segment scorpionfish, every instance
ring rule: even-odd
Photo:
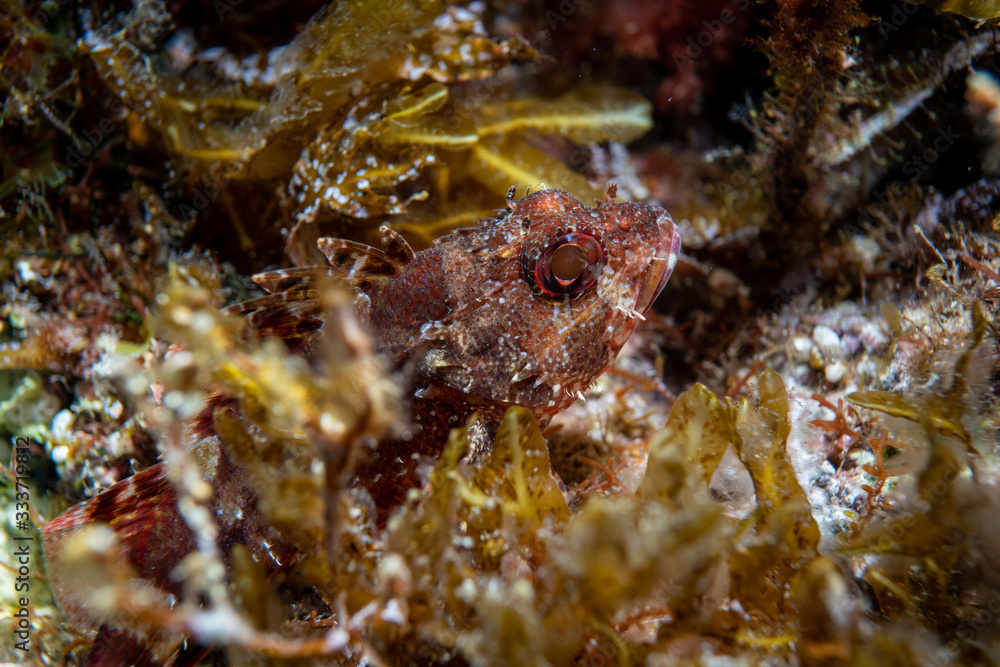
[[[376,346],[410,381],[407,403],[409,430],[401,438],[380,442],[362,457],[355,474],[357,486],[370,492],[381,522],[421,480],[415,461],[432,461],[441,452],[450,429],[470,423],[472,463],[484,458],[504,412],[513,405],[527,407],[543,425],[577,399],[609,366],[666,283],[679,257],[680,235],[668,212],[650,204],[613,202],[614,185],[605,200],[590,208],[563,190],[545,189],[515,200],[513,187],[507,194],[507,208],[469,228],[455,230],[416,254],[403,238],[386,226],[381,227],[382,249],[340,239],[320,238],[319,247],[329,261],[329,267],[285,269],[254,277],[269,294],[230,308],[246,316],[257,335],[281,337],[290,348],[308,357],[320,337],[324,314],[314,292],[316,276],[325,274],[345,283],[356,295],[356,312],[368,325]],[[181,583],[166,576],[197,544],[176,508],[176,495],[159,463],[71,509],[45,527],[45,539],[58,599],[77,625],[101,630],[87,664],[169,664],[171,646],[134,629],[95,619],[58,572],[60,542],[78,526],[99,520],[115,529],[135,571],[175,597],[183,594]],[[285,549],[281,562],[294,561],[294,551],[264,521],[246,484],[240,482],[239,465],[223,449],[212,480],[216,495],[212,503],[219,517],[232,515],[226,507],[240,507],[239,521],[220,521],[219,544],[243,543],[255,554]],[[199,437],[211,436],[211,413],[220,406],[215,398],[189,430]],[[133,543],[148,545],[152,534],[171,548],[130,548]]]

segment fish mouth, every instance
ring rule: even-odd
[[[666,284],[676,265],[681,246],[680,230],[666,211],[661,210],[656,220],[660,233],[659,241],[656,246],[653,257],[643,279],[643,283],[635,304],[635,311],[644,314],[651,306]]]

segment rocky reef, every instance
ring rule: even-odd
[[[54,603],[50,581],[85,580],[78,604],[110,622],[127,623],[168,648],[175,664],[988,665],[1000,663],[1000,532],[998,301],[1000,297],[1000,2],[686,0],[451,2],[416,0],[288,3],[6,0],[0,6],[0,290],[0,526],[0,602],[5,616],[30,620],[0,635],[0,661],[84,665],[97,631]],[[454,429],[439,459],[383,526],[349,479],[359,456],[405,421],[403,381],[376,351],[343,286],[323,285],[323,353],[305,360],[290,330],[277,339],[248,334],[245,319],[224,308],[277,287],[250,277],[266,270],[326,263],[315,242],[326,235],[374,244],[384,223],[419,249],[503,206],[508,188],[559,187],[588,202],[614,182],[620,199],[655,202],[670,211],[683,236],[684,253],[668,285],[615,364],[579,401],[542,428],[526,410],[509,410],[484,461],[468,461],[469,429]],[[163,460],[183,524],[199,548],[167,576],[201,604],[166,599],[130,570],[105,521],[80,527],[47,572],[37,530],[67,508]],[[210,500],[226,482],[218,451],[188,447],[184,434],[212,395],[240,405],[245,421],[215,412],[213,426],[264,521],[279,536],[271,555],[281,571],[223,540]],[[33,544],[28,565],[10,559],[24,540]]]

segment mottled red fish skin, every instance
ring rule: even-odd
[[[74,506],[43,527],[44,545],[50,584],[61,607],[78,630],[97,630],[98,634],[86,662],[87,667],[159,666],[172,663],[175,655],[181,651],[181,637],[167,631],[154,631],[131,620],[127,611],[98,614],[90,607],[91,583],[77,581],[72,567],[65,566],[64,542],[82,528],[102,524],[112,529],[122,550],[122,566],[132,570],[137,578],[147,585],[181,600],[185,594],[183,582],[174,576],[175,568],[196,550],[196,538],[178,509],[178,494],[166,474],[163,463],[159,463],[110,487],[95,497]],[[299,555],[266,520],[257,506],[257,498],[243,468],[213,439],[206,443],[206,451],[213,451],[210,478],[214,491],[210,506],[219,528],[218,542],[224,562],[228,566],[233,546],[238,543],[246,547],[268,577],[294,564]]]
[[[672,267],[678,250],[677,228],[663,210],[648,204],[601,202],[590,208],[562,190],[542,190],[510,203],[509,209],[497,217],[479,220],[480,226],[448,235],[404,266],[392,279],[376,285],[370,294],[372,305],[371,323],[378,345],[399,364],[410,363],[415,377],[428,384],[448,386],[481,405],[483,401],[528,407],[542,420],[566,408],[608,368],[643,314],[634,309],[654,257]],[[543,248],[570,231],[584,231],[601,239],[606,265],[595,287],[572,298],[541,297],[531,282],[531,248]]]
[[[370,323],[377,346],[411,377],[410,419],[412,428],[407,439],[382,441],[358,471],[358,478],[371,492],[380,508],[395,506],[418,480],[413,455],[437,456],[451,429],[465,424],[474,414],[480,419],[473,443],[473,459],[484,456],[501,415],[513,404],[528,407],[543,424],[578,399],[612,362],[642,316],[635,304],[657,262],[662,274],[653,289],[658,292],[677,259],[680,233],[666,212],[649,204],[601,202],[590,208],[562,190],[542,190],[508,202],[508,209],[469,228],[447,235],[403,265],[391,278],[375,282],[364,292],[370,301]],[[545,297],[532,282],[534,255],[569,232],[585,232],[601,240],[605,267],[593,288],[571,298]]]
[[[663,286],[678,259],[680,236],[669,215],[658,206],[600,201],[590,208],[562,190],[541,190],[516,201],[509,192],[507,209],[439,239],[431,248],[415,254],[399,235],[384,227],[382,250],[339,239],[320,239],[319,246],[330,261],[329,267],[299,268],[261,274],[254,279],[271,294],[229,308],[247,317],[249,332],[283,339],[291,352],[316,359],[327,315],[318,299],[317,281],[334,277],[356,292],[358,314],[368,323],[376,347],[408,381],[408,426],[398,438],[383,440],[362,457],[355,476],[355,491],[372,495],[379,524],[402,502],[408,490],[422,483],[421,467],[429,466],[444,447],[450,430],[476,420],[470,430],[473,462],[486,456],[503,413],[514,404],[529,408],[542,424],[576,400],[608,368]],[[126,623],[96,618],[59,572],[63,541],[82,526],[98,522],[112,526],[136,575],[174,596],[181,591],[169,575],[194,547],[193,537],[176,508],[177,497],[161,463],[67,511],[44,528],[46,551],[57,596],[78,627],[101,628],[89,665],[164,664],[153,655],[177,654],[176,639],[148,637]],[[206,442],[217,448],[212,505],[221,521],[220,546],[226,558],[234,542],[242,543],[273,572],[294,562],[298,555],[261,516],[243,470],[214,432],[213,417],[220,409],[245,420],[238,400],[214,394],[186,430],[188,443]],[[556,294],[537,283],[541,258],[570,235],[580,236],[600,257],[600,264],[587,265],[588,287]]]

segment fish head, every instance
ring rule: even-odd
[[[675,267],[680,249],[680,233],[669,214],[660,207],[643,203],[600,201],[590,208],[565,191],[549,189],[534,192],[517,201],[508,196],[508,209],[474,227],[442,238],[435,247],[450,305],[447,318],[426,324],[420,336],[431,343],[421,365],[423,374],[481,400],[529,406],[541,419],[565,408],[584,392],[610,365],[663,288]]]

